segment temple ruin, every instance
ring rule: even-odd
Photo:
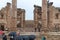
[[[18,29],[16,28],[23,27],[24,26],[25,18],[25,9],[17,8],[17,0],[12,0],[12,4],[8,2],[6,6],[0,10],[0,29],[3,30],[3,31],[9,29],[7,30],[13,31]],[[14,29],[13,30],[13,28],[14,28]]]

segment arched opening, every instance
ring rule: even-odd
[[[0,24],[0,30],[4,31],[5,29],[4,30],[4,25],[2,24]]]

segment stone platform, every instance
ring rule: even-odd
[[[60,38],[60,32],[48,32],[44,33],[40,32],[20,32],[20,35],[35,35],[36,36],[36,40],[42,40],[42,36],[43,36],[47,39],[45,40],[59,40]],[[7,34],[9,34],[8,32]]]

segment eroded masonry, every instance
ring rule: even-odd
[[[11,3],[7,3],[7,5],[3,8],[0,10],[0,29],[4,31],[4,30],[8,30],[12,31],[17,30],[17,27],[23,27],[25,23],[24,24],[25,20],[25,10],[20,8],[17,8],[17,0],[12,0],[12,5]]]
[[[49,2],[46,0],[42,0],[42,7],[35,5],[34,6],[34,24],[36,28],[40,28],[40,31],[44,31],[47,32],[51,31],[52,32],[56,32],[60,31],[60,8],[59,7],[55,7],[53,6],[53,2]]]
[[[50,30],[52,32],[60,31],[60,8],[59,7],[55,7],[53,6],[53,2],[49,2],[47,0],[42,0],[42,7],[36,5],[34,5],[34,11],[33,12],[34,12],[34,20],[25,20],[25,13],[26,12],[25,9],[17,8],[17,0],[12,0],[12,4],[11,3],[7,3],[7,5],[3,8],[0,11],[0,28],[1,30],[11,30],[12,31],[13,30],[14,31],[14,30],[17,30],[18,28],[22,28],[23,29],[27,28],[28,31],[31,29],[31,31],[30,32],[34,31],[33,32],[35,31],[38,30],[40,33],[41,31],[49,32]],[[29,29],[29,28],[31,28]],[[29,30],[28,29],[29,29]]]

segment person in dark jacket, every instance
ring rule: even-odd
[[[11,32],[9,33],[10,39],[11,40],[15,40],[16,34],[16,32]]]
[[[35,40],[36,36],[34,35],[29,35],[29,40]]]
[[[5,33],[3,33],[2,38],[2,40],[7,40],[7,35],[6,37]]]
[[[20,36],[16,36],[16,40],[23,40],[22,36],[18,35]]]

